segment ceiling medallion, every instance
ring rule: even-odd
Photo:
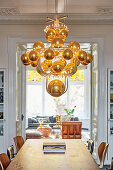
[[[80,45],[79,43],[75,41],[71,42],[68,46],[65,46],[64,42],[66,39],[68,35],[68,27],[59,20],[64,18],[65,17],[59,18],[56,14],[55,19],[48,18],[50,22],[54,22],[54,24],[50,26],[46,26],[45,30],[46,36],[47,41],[51,43],[51,45],[49,48],[45,48],[44,43],[43,43],[39,41],[34,43],[33,48],[30,52],[27,52],[22,55],[21,58],[22,63],[26,66],[31,64],[32,67],[36,67],[37,71],[41,76],[45,76],[46,78],[46,87],[47,91],[51,96],[58,97],[65,93],[67,91],[68,87],[68,77],[69,77],[76,73],[77,69],[77,67],[80,63],[83,65],[87,65],[92,62],[93,58],[94,57],[90,54],[80,49]]]

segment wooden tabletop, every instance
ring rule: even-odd
[[[49,139],[45,140],[41,139],[28,139],[22,147],[14,159],[10,164],[7,169],[8,170],[99,170],[99,168],[95,161],[87,149],[84,143],[79,139]],[[66,150],[65,154],[43,154],[43,142],[65,142],[66,144]]]

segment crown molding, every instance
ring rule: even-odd
[[[18,9],[19,8],[11,7],[6,7],[8,8],[4,7],[0,7],[0,16],[6,16],[19,15],[20,13]]]
[[[113,15],[113,7],[97,7],[97,13],[100,14],[109,15]]]
[[[52,14],[48,13],[50,14],[41,13],[43,14],[20,14],[18,10],[12,8],[12,11],[11,9],[7,11],[2,10],[2,12],[0,12],[0,24],[10,24],[8,25],[15,24],[20,24],[24,25],[28,24],[35,25],[47,25],[46,20],[47,22],[47,17],[55,18],[53,12]],[[102,12],[105,11],[101,8],[98,8],[98,9],[97,13],[93,14],[81,14],[69,13],[61,14],[60,12],[59,16],[63,16],[66,15],[69,17],[64,20],[65,25],[66,24],[69,25],[86,24],[100,24],[98,25],[105,24],[103,25],[108,24],[112,25],[113,23],[113,12],[110,8],[110,14],[107,12]],[[8,15],[4,15],[5,11],[7,14]],[[105,10],[108,11],[108,9]]]

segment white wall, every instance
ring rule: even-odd
[[[100,69],[100,78],[99,78],[101,89],[101,93],[98,95],[102,95],[99,99],[101,104],[99,104],[100,110],[99,114],[101,119],[101,125],[100,123],[98,127],[99,131],[98,134],[100,137],[100,143],[102,140],[106,140],[107,132],[107,127],[106,122],[107,118],[106,103],[106,90],[105,92],[106,86],[106,67],[113,67],[113,25],[69,25],[69,36],[67,37],[76,37],[75,41],[76,40],[79,39],[83,42],[85,39],[90,38],[95,41],[95,38],[102,38],[104,43],[102,44],[104,45],[101,49],[100,54],[102,51],[102,57],[103,63],[99,63],[103,65]],[[27,38],[37,39],[42,37],[44,42],[44,38],[45,36],[43,30],[46,27],[42,25],[41,26],[37,25],[0,25],[0,67],[9,69],[9,98],[8,120],[9,128],[9,136],[8,145],[12,144],[13,140],[12,138],[15,136],[16,129],[16,124],[11,120],[15,119],[16,115],[15,109],[13,109],[13,105],[14,105],[13,101],[15,100],[15,89],[14,85],[15,85],[13,76],[16,74],[14,70],[13,66],[16,63],[12,63],[12,69],[11,66],[11,56],[10,52],[13,51],[17,50],[12,48],[14,47],[10,45],[11,41],[7,41],[9,37],[14,37],[23,38],[23,40]],[[16,57],[16,53],[15,55],[12,57]],[[10,48],[12,49],[7,49]]]

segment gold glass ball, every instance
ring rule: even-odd
[[[47,67],[51,67],[52,65],[52,61],[50,60],[46,60],[43,62],[49,66]]]
[[[67,30],[63,29],[62,28],[59,32],[58,37],[62,39],[64,42],[65,40],[68,35],[68,34]]]
[[[59,61],[55,61],[52,66],[53,70],[58,73],[60,73],[64,68],[64,64],[63,63]]]
[[[28,65],[30,65],[29,54],[30,53],[25,53],[21,56],[21,60],[23,64],[27,66]]]
[[[48,65],[47,64],[43,62],[43,63],[40,64],[43,71],[46,72],[48,71]]]
[[[38,61],[31,61],[31,65],[32,67],[36,67],[38,65]]]
[[[65,90],[65,86],[63,82],[57,79],[54,79],[56,80],[53,80],[49,83],[48,88],[48,92],[49,92],[51,96],[56,97],[57,97],[61,96],[64,92]]]
[[[56,36],[56,31],[53,29],[49,29],[46,34],[46,37],[47,41],[51,42]]]
[[[44,53],[44,57],[48,60],[52,60],[54,57],[54,51],[51,49],[47,49]]]
[[[39,59],[39,53],[33,50],[32,51],[31,50],[29,54],[29,58],[31,61],[35,61]]]
[[[51,47],[54,48],[62,48],[64,45],[64,41],[60,38],[54,38],[52,42],[51,43]]]
[[[93,61],[93,56],[91,54],[87,53],[87,56],[85,62],[89,64],[90,63]]]
[[[68,48],[72,49],[76,51],[80,49],[80,44],[78,42],[74,41],[75,42],[71,42],[68,46]]]
[[[65,70],[68,74],[72,73],[73,70],[75,66],[75,64],[71,63],[70,63],[66,65]]]
[[[64,59],[69,60],[73,57],[73,53],[70,49],[66,49],[63,51],[63,55]]]
[[[40,50],[44,49],[44,44],[40,41],[36,42],[35,42],[33,46],[33,49],[38,51],[42,51]]]
[[[81,61],[79,62],[84,61],[85,61],[87,57],[87,53],[85,51],[81,50],[77,52],[77,59]]]
[[[64,67],[66,66],[66,61],[63,59],[58,60],[62,63],[63,63]]]

